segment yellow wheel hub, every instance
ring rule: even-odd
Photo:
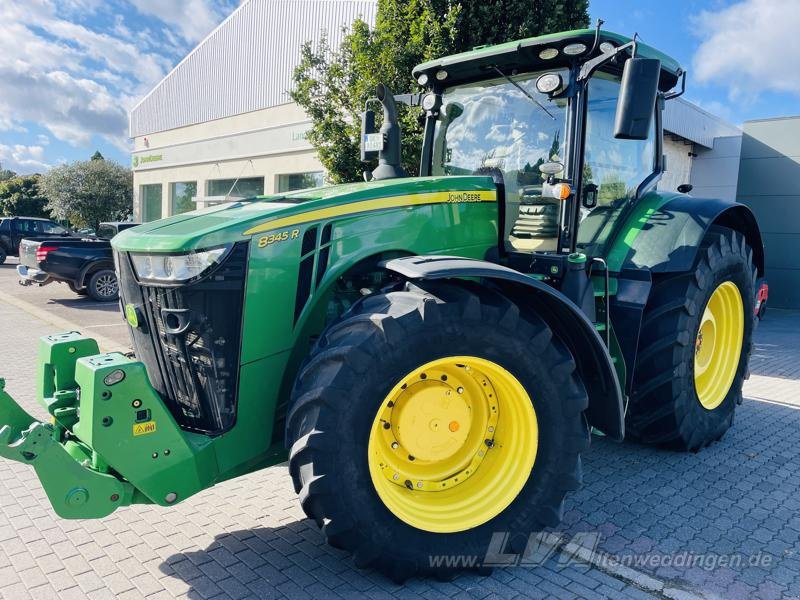
[[[744,329],[744,310],[741,295],[737,286],[732,281],[726,281],[718,286],[709,299],[702,316],[695,343],[694,374],[695,388],[699,402],[706,410],[712,410],[722,404],[733,382],[738,366],[741,352]]]
[[[391,512],[409,525],[432,532],[452,532],[466,530],[486,522],[504,510],[522,490],[533,468],[538,445],[538,424],[530,397],[517,379],[498,364],[477,357],[455,356],[426,363],[402,378],[383,401],[373,422],[368,445],[368,461],[371,479],[380,498]]]

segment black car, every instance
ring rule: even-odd
[[[29,217],[5,217],[0,219],[0,264],[3,264],[8,256],[18,256],[18,248],[22,239],[40,240],[58,237],[65,238],[76,238],[80,235],[48,219]]]
[[[49,238],[41,241],[26,239],[21,241],[19,250],[20,264],[17,268],[20,285],[46,285],[55,282],[67,283],[72,291],[80,295],[87,295],[97,301],[112,301],[118,298],[118,283],[114,265],[110,239],[120,231],[138,225],[130,222],[111,222],[100,224],[96,237],[79,239]]]

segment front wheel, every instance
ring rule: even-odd
[[[693,272],[666,277],[655,282],[644,314],[631,401],[626,421],[627,433],[643,442],[668,445],[681,449],[696,451],[721,437],[733,422],[735,408],[742,400],[742,385],[747,372],[754,321],[755,271],[752,262],[752,252],[741,233],[722,227],[712,227],[704,240]]]
[[[494,532],[509,533],[509,547],[522,552],[530,534],[557,524],[562,518],[564,495],[580,485],[580,454],[589,444],[583,412],[589,402],[570,354],[541,319],[524,313],[504,296],[474,284],[423,284],[365,298],[322,335],[297,380],[287,421],[291,475],[305,513],[317,522],[330,544],[353,552],[358,567],[374,567],[397,581],[419,573],[439,574],[453,568],[435,564],[438,556],[475,556],[480,567]]]
[[[87,289],[88,295],[94,300],[100,302],[110,302],[118,299],[118,283],[117,276],[114,270],[108,269],[102,269],[93,273],[89,278]]]

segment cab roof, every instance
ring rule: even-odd
[[[495,66],[501,69],[533,70],[540,67],[546,68],[550,65],[564,66],[566,57],[561,51],[566,45],[583,42],[589,49],[593,45],[596,33],[596,29],[579,29],[475,48],[469,51],[436,59],[421,64],[412,69],[415,79],[425,72],[433,82],[437,71],[446,70],[448,74],[444,84],[449,86],[453,83],[483,78],[489,69]],[[678,62],[669,56],[641,42],[637,42],[637,57],[660,59],[662,74],[659,89],[666,91],[675,85],[683,71]],[[629,43],[633,39],[610,31],[600,30],[598,44],[610,42],[617,46]],[[539,53],[546,48],[557,48],[560,54],[554,59],[546,60],[539,58]],[[584,61],[589,58],[588,53],[575,58]],[[598,48],[592,57],[600,53]]]

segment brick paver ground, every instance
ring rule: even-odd
[[[733,429],[719,442],[701,453],[687,455],[596,438],[584,461],[585,487],[568,498],[565,525],[558,530],[566,541],[583,532],[583,539],[599,540],[592,558],[597,567],[569,560],[570,552],[553,555],[541,567],[496,568],[489,577],[465,573],[449,583],[414,579],[401,588],[373,572],[359,572],[344,554],[326,546],[315,526],[303,518],[284,465],[218,485],[170,509],[140,506],[122,509],[100,521],[67,521],[56,518],[31,469],[17,463],[0,460],[0,599],[17,600],[28,598],[315,598],[363,596],[373,598],[534,598],[677,597],[690,593],[717,598],[774,598],[800,595],[800,418],[800,313],[772,311],[759,329],[751,377]],[[14,307],[0,303],[0,367],[9,391],[33,413],[42,416],[33,399],[36,339],[53,328]],[[627,571],[611,560],[634,554],[640,559],[656,557],[660,564],[635,564]],[[681,555],[702,557],[704,564],[664,566],[665,557],[677,564]],[[742,564],[720,567],[721,556],[742,555]],[[748,564],[752,556],[760,556],[756,565]]]

